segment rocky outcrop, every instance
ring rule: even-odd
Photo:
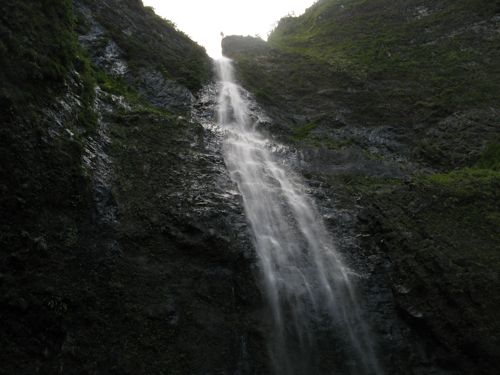
[[[134,88],[139,97],[155,106],[171,111],[188,111],[193,100],[191,90],[200,88],[203,83],[207,81],[211,73],[211,62],[202,49],[176,30],[173,25],[137,5],[137,1],[124,2],[100,1],[75,1],[74,5],[79,17],[79,41],[89,53],[92,63],[96,68]],[[116,26],[116,20],[120,20],[120,26]],[[124,19],[130,21],[125,23]]]

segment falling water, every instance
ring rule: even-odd
[[[333,242],[312,201],[307,195],[298,177],[281,166],[273,155],[270,142],[256,130],[247,99],[241,87],[235,83],[231,60],[223,58],[217,62],[219,78],[218,123],[226,132],[224,148],[226,163],[232,178],[237,184],[243,199],[245,211],[252,230],[254,244],[259,258],[265,292],[272,312],[273,328],[270,333],[269,348],[275,371],[280,374],[309,374],[324,373],[319,370],[318,352],[330,350],[319,346],[321,332],[333,333],[336,339],[330,338],[326,341],[343,341],[336,344],[345,346],[343,360],[351,363],[349,368],[340,373],[361,374],[380,374],[369,333],[361,317],[351,281],[352,273],[345,265],[334,247]]]

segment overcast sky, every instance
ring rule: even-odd
[[[296,15],[303,13],[305,9],[313,4],[316,0],[143,0],[143,4],[154,7],[157,14],[174,22],[180,30],[186,33],[194,40],[206,48],[208,54],[215,58],[220,56],[220,33],[222,32],[226,35],[259,35],[264,39],[280,18],[292,12]]]

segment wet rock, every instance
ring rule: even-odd
[[[410,293],[411,291],[411,289],[406,286],[402,284],[395,284],[393,287],[394,291],[399,294],[402,295],[406,295]]]
[[[33,242],[37,251],[39,251],[43,253],[47,251],[48,250],[48,246],[46,241],[44,237],[42,236],[35,238]]]
[[[138,74],[137,78],[133,79],[134,83],[136,84],[141,95],[145,97],[148,101],[157,106],[170,111],[188,110],[194,98],[190,91],[185,87],[172,80],[165,79],[161,73],[157,71],[148,69],[141,69]]]
[[[91,10],[80,2],[75,0],[75,5],[79,13],[84,19],[88,29],[86,33],[79,35],[78,40],[90,53],[93,64],[97,67],[106,71],[113,76],[124,76],[128,70],[127,65],[124,59],[123,53],[119,47],[109,36],[104,28],[95,18]]]
[[[365,211],[361,211],[357,216],[358,220],[362,223],[367,223],[372,219],[370,215]]]
[[[179,315],[177,311],[177,308],[173,299],[171,298],[167,298],[167,302],[147,307],[146,312],[148,318],[153,319],[160,320],[165,322],[171,326],[176,326],[179,320]]]
[[[410,306],[406,307],[402,307],[402,310],[412,318],[417,319],[419,320],[424,318],[424,314],[418,307],[414,306]]]
[[[493,142],[497,139],[500,133],[499,127],[495,125],[497,120],[500,115],[500,110],[493,108],[486,109],[473,109],[468,111],[456,112],[443,119],[435,126],[426,130],[419,141],[415,151],[421,153],[421,156],[431,160],[438,165],[448,164],[454,167],[468,165],[476,161],[483,150],[486,144]]]

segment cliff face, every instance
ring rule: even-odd
[[[329,187],[329,196],[337,200],[337,208],[351,210],[358,218],[351,226],[362,239],[364,252],[390,260],[387,284],[391,287],[400,317],[425,341],[439,367],[465,374],[495,373],[500,353],[498,309],[500,224],[498,220],[500,109],[499,72],[497,68],[499,35],[498,3],[482,1],[347,1],[325,0],[317,3],[299,17],[283,18],[266,42],[248,37],[228,37],[223,40],[223,53],[234,59],[242,82],[251,91],[273,120],[261,128],[296,148],[301,158],[298,167],[312,184]]]
[[[225,169],[219,136],[200,125],[214,120],[215,92],[210,60],[201,47],[137,0],[82,0],[24,1],[2,0],[0,7],[0,340],[0,374],[266,374],[271,370],[265,340],[270,324],[260,291],[253,249],[237,189]],[[235,59],[241,80],[266,110],[270,120],[261,123],[262,130],[290,146],[289,161],[302,175],[342,253],[365,278],[360,288],[388,374],[494,374],[499,364],[499,204],[498,43],[498,3],[481,1],[320,1],[300,18],[284,18],[267,43],[253,38],[230,37],[224,40],[225,53]],[[340,347],[325,336],[325,349],[319,354],[326,373],[343,366]]]
[[[497,50],[499,24],[498,5],[494,2],[464,0],[451,2],[400,1],[390,5],[384,0],[367,2],[345,1],[319,1],[301,17],[282,19],[269,38],[269,43],[258,47],[247,39],[240,40],[246,47],[234,47],[238,40],[229,38],[225,39],[226,53],[236,58],[241,68],[243,80],[252,86],[263,102],[269,98],[286,113],[292,113],[291,119],[296,125],[315,124],[315,133],[321,133],[322,122],[366,126],[383,124],[405,133],[409,156],[435,166],[451,167],[466,166],[477,161],[480,153],[486,144],[494,142],[498,135],[491,123],[497,116],[498,88],[500,77],[496,62],[500,57]],[[252,55],[258,59],[260,69],[249,69],[253,62],[247,58]]]
[[[1,5],[0,48],[1,107],[0,168],[1,179],[0,328],[2,374],[160,374],[262,372],[266,362],[260,330],[261,298],[252,273],[253,252],[246,234],[246,223],[238,199],[226,192],[235,189],[226,173],[217,143],[190,115],[198,90],[212,78],[211,62],[203,49],[136,0],[62,1],[3,1]]]

